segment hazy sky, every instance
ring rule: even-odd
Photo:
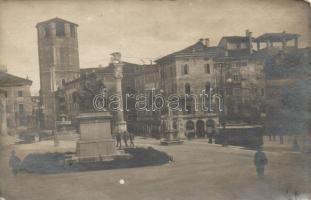
[[[56,17],[62,18],[79,24],[78,31],[80,62],[80,68],[94,67],[100,64],[105,65],[109,62],[109,54],[115,51],[121,51],[124,60],[137,63],[142,63],[141,58],[147,63],[151,60],[183,48],[194,43],[200,38],[210,38],[212,45],[216,45],[223,35],[244,35],[246,29],[250,29],[255,37],[265,32],[280,32],[284,30],[302,35],[300,45],[307,46],[310,42],[310,34],[308,18],[310,11],[308,4],[293,0],[202,0],[184,1],[180,0],[174,1],[137,1],[133,0],[123,1],[108,1],[82,0],[80,1],[3,1],[0,7],[0,64],[7,64],[9,73],[24,77],[29,76],[34,82],[31,90],[35,95],[39,88],[39,68],[38,63],[36,23]]]

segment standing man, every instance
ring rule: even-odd
[[[117,144],[116,147],[119,147],[120,150],[122,146],[121,144],[122,136],[121,138],[121,134],[119,131],[116,135]]]
[[[130,145],[132,147],[134,147],[134,143],[133,140],[134,142],[134,137],[135,137],[133,133],[129,133]]]
[[[13,174],[16,175],[17,175],[18,172],[20,167],[21,161],[15,154],[15,153],[14,149],[11,153],[11,158],[10,156],[9,164],[11,168]]]
[[[264,173],[265,165],[269,164],[268,163],[268,161],[266,156],[264,152],[262,152],[261,147],[258,147],[257,152],[255,154],[254,159],[254,163],[256,167],[257,175],[258,178],[264,178]]]
[[[127,131],[124,131],[123,135],[123,139],[126,147],[128,147],[127,140],[128,142],[129,136],[129,135]]]

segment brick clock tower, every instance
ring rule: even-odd
[[[56,107],[55,103],[54,92],[66,82],[78,78],[80,69],[79,64],[78,42],[77,35],[77,30],[78,24],[73,23],[59,18],[55,18],[36,24],[38,39],[39,71],[40,71],[40,94],[43,101],[44,127],[49,129],[53,129],[55,125],[55,107]]]

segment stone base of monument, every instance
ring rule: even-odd
[[[170,131],[166,131],[164,134],[164,138],[161,139],[160,142],[161,145],[169,145],[182,144],[184,141],[179,138],[178,135],[178,131],[176,130],[172,130]]]
[[[131,156],[121,151],[116,150],[115,142],[111,135],[111,115],[107,112],[98,112],[94,113],[81,113],[77,118],[79,122],[80,138],[77,142],[76,147],[76,155],[68,158],[66,162],[98,162],[115,159],[120,157],[125,158],[130,158]]]

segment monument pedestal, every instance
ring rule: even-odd
[[[76,156],[70,159],[72,163],[74,161],[79,162],[98,162],[106,160],[111,160],[117,157],[129,157],[129,155],[123,153],[116,150],[115,142],[111,135],[111,115],[107,112],[98,112],[94,113],[81,113],[77,118],[79,121],[80,138],[77,142],[76,149]]]
[[[176,130],[166,130],[164,134],[164,138],[160,140],[160,144],[163,145],[182,144],[183,142],[178,136],[178,131]]]

